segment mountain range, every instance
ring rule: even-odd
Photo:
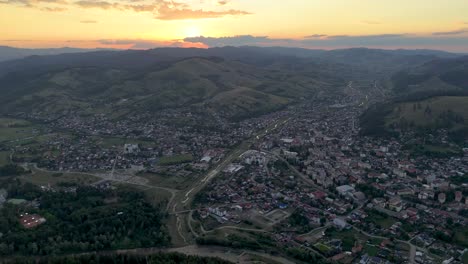
[[[194,107],[214,110],[234,119],[267,112],[284,107],[293,102],[313,97],[340,93],[349,80],[358,79],[372,80],[389,77],[398,72],[415,67],[426,67],[437,60],[457,60],[457,54],[425,50],[378,50],[361,48],[329,51],[274,47],[266,48],[248,47],[226,47],[205,49],[189,48],[161,48],[146,50],[105,50],[40,56],[36,55],[14,60],[0,62],[0,91],[3,95],[0,99],[0,113],[29,112],[40,112],[46,115],[71,110],[83,113],[122,111],[155,111],[162,109],[181,107]]]

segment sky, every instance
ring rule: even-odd
[[[93,48],[145,49],[164,46],[185,47],[209,47],[230,45],[283,46],[316,49],[330,49],[360,47],[395,49],[399,48],[412,49],[436,49],[459,52],[468,52],[468,0],[252,0],[0,0],[0,45],[28,48],[70,47]]]

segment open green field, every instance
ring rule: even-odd
[[[58,173],[46,172],[38,170],[32,169],[33,173],[25,175],[19,176],[18,178],[23,181],[31,183],[37,185],[47,185],[49,184],[53,186],[59,183],[73,183],[83,185],[91,184],[99,180],[99,178],[91,175],[86,174],[70,173]]]
[[[413,154],[418,155],[435,156],[442,157],[447,156],[462,155],[462,149],[458,147],[454,146],[444,145],[419,144],[418,144],[416,145],[406,145],[405,148],[411,151]]]
[[[185,163],[190,162],[193,160],[193,156],[189,154],[184,154],[180,155],[177,155],[165,157],[163,157],[159,160],[158,164],[163,166],[166,165],[173,165]]]
[[[379,248],[375,245],[372,245],[366,244],[363,249],[363,251],[367,253],[368,255],[372,257],[377,256],[378,252],[379,252]]]
[[[32,127],[0,127],[0,142],[18,141],[25,140],[36,136],[37,134],[33,132],[35,127],[31,126]]]
[[[468,252],[466,252],[462,257],[462,263],[468,263]]]
[[[386,119],[386,126],[390,125],[393,123],[398,123],[402,118],[406,119],[409,123],[413,123],[415,126],[426,127],[436,127],[441,125],[447,119],[446,116],[448,111],[452,111],[454,115],[458,115],[465,120],[463,126],[468,126],[468,96],[442,96],[440,97],[435,97],[420,101],[399,103],[395,105],[391,114]]]
[[[330,229],[326,231],[327,236],[331,238],[341,239],[343,243],[342,246],[344,250],[349,251],[350,251],[355,244],[356,240],[362,244],[368,240],[370,239],[366,236],[367,235],[362,234],[357,231],[353,229],[345,230],[340,231],[335,229]],[[377,242],[379,241],[375,241],[373,242]]]
[[[468,226],[467,228],[466,226],[461,228],[455,232],[454,239],[455,243],[456,243],[460,245],[468,248]]]
[[[2,166],[6,165],[10,163],[10,152],[8,151],[0,151],[0,166]]]
[[[184,176],[177,176],[163,175],[151,173],[143,173],[138,175],[139,176],[149,180],[150,184],[156,186],[175,189],[183,189],[189,187],[192,182],[197,178],[193,176],[182,177]]]
[[[395,219],[389,216],[381,215],[371,211],[368,211],[368,216],[366,219],[366,221],[371,222],[382,227],[383,229],[387,229],[391,227],[393,224],[397,222]]]
[[[33,125],[28,121],[20,119],[8,118],[0,118],[0,126],[1,128],[10,127],[25,127]]]

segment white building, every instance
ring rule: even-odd
[[[344,196],[351,195],[355,192],[355,191],[354,187],[353,187],[349,185],[344,185],[336,187],[336,189],[340,195]]]
[[[140,150],[138,144],[125,144],[124,147],[124,154],[134,154],[139,152]]]

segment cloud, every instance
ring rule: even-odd
[[[80,21],[80,23],[87,24],[91,24],[98,23],[98,21],[94,20],[84,20]]]
[[[468,28],[465,28],[461,29],[452,31],[440,32],[436,32],[432,33],[432,35],[437,36],[446,36],[455,35],[459,35],[463,34],[468,33]]]
[[[68,10],[67,8],[59,7],[43,7],[39,9],[43,11],[56,12],[62,12]]]
[[[112,46],[116,47],[120,46],[121,48],[132,49],[149,49],[161,47],[184,47],[188,44],[180,41],[159,41],[155,40],[135,39],[103,39],[101,40],[96,40],[99,44]]]
[[[303,37],[307,39],[312,38],[321,38],[326,37],[329,35],[321,34],[314,34],[312,35],[305,36]]]
[[[49,4],[58,4],[78,7],[86,9],[91,8],[96,8],[105,10],[109,10],[113,9],[122,11],[145,12],[149,12],[154,14],[154,18],[161,20],[181,20],[194,19],[217,18],[227,16],[238,16],[251,14],[249,12],[241,10],[230,9],[228,10],[215,10],[195,9],[183,2],[178,2],[171,0],[80,0],[72,2],[67,2],[67,0],[0,0],[0,4],[18,5],[19,6],[34,8],[45,11],[63,11],[67,9],[64,7],[59,7],[49,6]],[[226,5],[230,2],[227,0],[219,0],[215,2],[222,6]]]
[[[44,6],[44,4],[53,4],[62,5],[66,5],[69,3],[65,0],[0,0],[0,4],[12,5],[16,5],[24,7],[32,8],[36,8],[40,10],[47,11],[59,11],[59,8],[57,7]],[[67,9],[62,7],[60,11],[63,11]]]
[[[185,8],[181,9],[173,8],[161,7],[158,11],[156,18],[162,20],[178,20],[193,19],[216,18],[223,17],[229,15],[233,16],[246,15],[250,14],[249,12],[238,10],[233,9],[225,11],[206,11],[201,9],[195,10]]]
[[[242,36],[222,37],[217,38],[213,37],[206,37],[202,36],[198,37],[190,37],[184,38],[184,42],[201,43],[211,47],[222,46],[237,46],[252,45],[256,45],[262,43],[271,43],[273,40],[265,36],[240,35]]]
[[[117,9],[122,9],[122,8],[120,4],[103,1],[97,1],[84,0],[80,1],[74,2],[74,4],[80,7],[85,8],[98,8],[105,9],[105,10],[114,8]]]
[[[210,47],[231,46],[243,46],[247,45],[260,46],[283,46],[309,48],[329,48],[362,47],[397,47],[420,48],[441,47],[445,46],[450,47],[462,47],[468,45],[468,37],[459,36],[455,37],[425,36],[420,36],[409,34],[385,34],[373,35],[351,36],[345,35],[325,36],[321,34],[317,34],[307,36],[301,39],[277,39],[264,36],[256,36],[248,35],[220,37],[206,37],[202,36],[198,37],[186,38],[183,41],[197,43],[202,43]]]

